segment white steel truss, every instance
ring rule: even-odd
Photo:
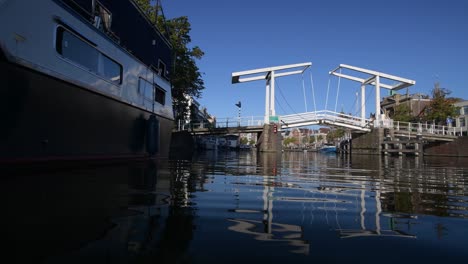
[[[232,84],[254,81],[262,80],[266,80],[265,101],[265,113],[264,120],[265,124],[269,124],[270,116],[275,116],[275,78],[296,74],[300,74],[304,72],[307,68],[311,67],[312,63],[308,61],[307,63],[303,63],[287,65],[263,68],[232,73]]]
[[[414,85],[416,82],[413,80],[408,79],[380,72],[343,64],[340,64],[337,68],[329,72],[329,74],[361,83],[361,121],[365,120],[365,89],[366,85],[371,85],[375,86],[375,98],[376,104],[375,106],[376,124],[380,124],[381,120],[380,109],[380,88],[384,88],[390,90],[398,90]],[[369,75],[368,78],[362,78],[349,75],[337,72],[342,69],[345,69],[366,74]],[[391,85],[382,83],[383,78],[397,83]],[[360,124],[364,126],[364,123]]]

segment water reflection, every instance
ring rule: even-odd
[[[467,227],[461,227],[457,221],[446,217],[457,217],[463,220],[466,216],[467,208],[466,168],[455,166],[451,163],[441,169],[438,165],[432,166],[429,158],[401,158],[366,156],[326,156],[316,153],[299,153],[283,153],[280,158],[273,154],[249,154],[245,157],[226,157],[230,155],[240,155],[218,153],[214,160],[206,156],[202,157],[213,165],[212,170],[216,175],[208,185],[209,192],[221,194],[234,192],[237,201],[235,209],[231,210],[237,217],[227,218],[235,224],[229,225],[228,230],[246,234],[252,239],[264,242],[290,242],[281,247],[285,251],[309,256],[315,245],[314,233],[306,230],[332,230],[338,239],[349,239],[378,237],[383,245],[389,243],[393,245],[394,239],[413,241],[411,252],[431,248],[421,246],[431,242],[430,237],[445,238],[446,245],[437,245],[438,249],[448,253],[460,247],[460,242],[467,242],[457,233],[468,231]],[[242,159],[247,157],[258,169],[254,172],[242,163]],[[358,240],[358,245],[373,248],[371,240]],[[222,190],[217,188],[217,181],[222,177]],[[343,242],[334,241],[330,234],[323,236],[338,244]],[[400,248],[402,253],[407,253],[408,248]],[[239,163],[230,163],[236,159]],[[274,229],[275,225],[282,228]]]
[[[262,221],[245,219],[227,219],[230,221],[235,223],[235,225],[228,227],[229,230],[250,235],[255,239],[261,241],[286,242],[295,249],[288,252],[309,255],[309,247],[308,242],[302,239],[303,236],[302,227],[295,225],[273,223],[267,220]],[[271,216],[271,212],[266,215]]]
[[[467,258],[466,248],[468,189],[466,183],[468,168],[451,160],[433,160],[425,157],[413,158],[322,155],[318,153],[259,153],[248,151],[207,151],[194,156],[192,160],[162,160],[155,162],[138,162],[88,166],[1,168],[2,216],[2,236],[8,255],[19,262],[76,263],[236,263],[243,261],[307,263],[316,262],[336,262],[383,263],[425,261],[455,261]]]
[[[167,264],[182,257],[192,236],[193,227],[191,209],[186,209],[178,204],[181,188],[172,188],[174,181],[166,163],[150,162],[134,162],[128,163],[101,165],[62,165],[7,168],[1,168],[2,182],[1,186],[3,215],[8,216],[2,218],[2,227],[7,227],[2,232],[2,239],[7,245],[6,256],[18,263],[132,263],[144,259],[154,259]]]

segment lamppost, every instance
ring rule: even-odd
[[[241,100],[240,102],[239,100],[237,104],[235,104],[238,108],[238,127],[240,127],[241,115]],[[238,139],[238,146],[240,147],[241,140],[240,136],[240,132],[239,130]]]
[[[239,102],[236,104],[235,104],[238,108],[238,126],[240,126],[241,116],[241,101],[237,101]]]

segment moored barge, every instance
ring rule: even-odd
[[[94,160],[124,158],[164,157],[168,155],[173,118],[170,76],[172,48],[166,37],[152,25],[139,7],[131,0],[114,1],[110,0],[0,0],[0,97],[0,114],[1,118],[0,141],[0,163],[54,160]]]

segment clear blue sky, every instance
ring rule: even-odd
[[[205,52],[205,56],[197,62],[204,79],[206,88],[198,102],[217,118],[237,116],[236,102],[242,101],[242,116],[262,116],[264,112],[265,83],[261,81],[236,84],[231,84],[231,72],[306,62],[313,62],[311,70],[315,89],[317,110],[324,109],[329,76],[328,72],[341,64],[348,64],[415,80],[417,84],[410,88],[409,93],[429,93],[437,80],[441,86],[452,91],[451,96],[468,99],[468,1],[462,0],[428,1],[418,0],[364,0],[360,1],[340,0],[331,1],[293,0],[286,1],[268,0],[241,0],[231,1],[209,0],[161,0],[166,18],[188,16],[191,26],[192,45],[197,45]],[[279,115],[305,111],[301,74],[279,78],[276,94],[276,110]],[[360,84],[342,79],[337,107],[337,111],[356,112],[355,99]],[[338,77],[331,77],[328,110],[334,110],[338,84]],[[309,70],[304,75],[308,111],[313,110]],[[375,90],[368,88],[367,112],[374,112]],[[388,91],[382,88],[381,95],[387,95]]]

